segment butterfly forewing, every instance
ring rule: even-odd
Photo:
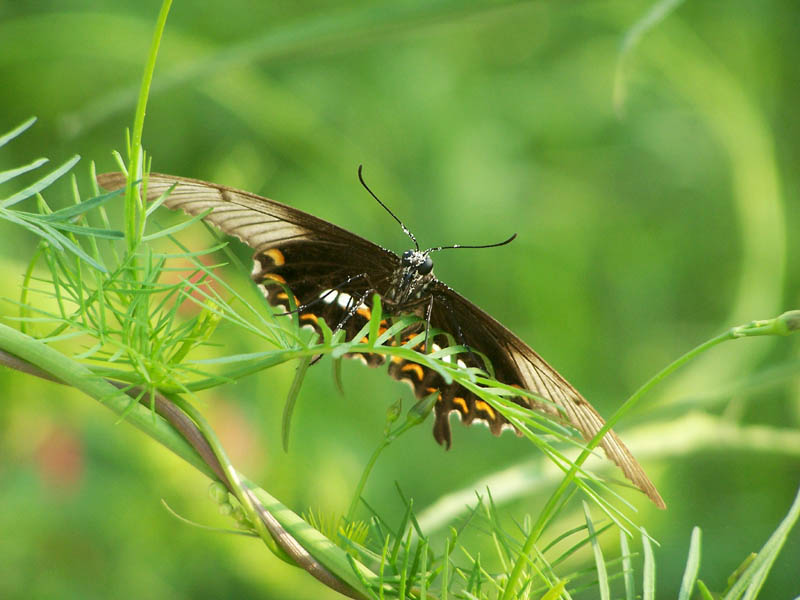
[[[330,327],[339,326],[350,341],[370,318],[371,295],[378,292],[383,298],[384,311],[392,316],[415,314],[423,317],[430,303],[430,326],[449,333],[449,340],[440,335],[431,340],[433,351],[453,340],[471,350],[451,358],[462,365],[485,368],[481,355],[489,359],[497,380],[535,393],[549,402],[538,402],[520,395],[513,401],[569,423],[589,440],[605,425],[601,416],[568,382],[523,341],[489,315],[432,276],[413,295],[399,294],[397,273],[402,261],[397,255],[361,237],[307,213],[257,195],[211,183],[174,176],[150,174],[147,189],[148,201],[156,200],[174,186],[164,205],[196,215],[210,211],[205,220],[254,248],[253,280],[262,285],[269,303],[289,308],[293,304],[300,307],[300,321],[319,330],[318,319],[323,317]],[[436,392],[434,438],[447,447],[451,446],[450,414],[455,411],[466,425],[480,419],[497,435],[505,428],[513,429],[505,417],[482,399],[453,381],[448,385],[436,371],[394,356],[389,365],[390,376],[410,383],[418,399]],[[663,509],[663,500],[634,457],[612,430],[600,442],[607,454],[623,471],[625,475]],[[101,187],[115,189],[125,186],[125,177],[118,172],[97,176]],[[419,323],[404,330],[397,343],[406,343],[424,330],[425,324]],[[384,363],[382,355],[359,355],[370,367]],[[380,322],[380,334],[390,326],[391,317]]]
[[[235,236],[254,250],[253,279],[258,283],[274,284],[285,283],[298,299],[298,304],[313,302],[320,294],[337,286],[342,293],[353,294],[384,283],[399,262],[397,256],[363,238],[307,213],[250,193],[223,186],[180,177],[151,174],[148,179],[147,193],[148,201],[153,201],[175,186],[164,204],[171,209],[179,209],[193,216],[211,211],[204,219],[229,235]],[[122,173],[109,173],[98,176],[99,183],[106,188],[119,188],[126,182]],[[270,299],[288,307],[286,299],[276,290]],[[336,299],[331,295],[329,304]],[[346,281],[356,275],[350,283]]]

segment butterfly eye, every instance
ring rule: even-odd
[[[426,256],[424,261],[417,267],[418,274],[422,275],[426,275],[432,271],[433,267],[433,262],[430,256]]]

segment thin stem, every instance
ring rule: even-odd
[[[360,479],[354,491],[348,511],[345,518],[348,523],[353,522],[363,490],[374,466],[383,450],[391,443],[392,439],[386,437],[373,452],[363,471]]]
[[[139,191],[138,186],[134,186],[134,182],[140,179],[143,159],[142,140],[146,108],[151,86],[158,52],[172,1],[164,0],[158,16],[142,79],[134,120],[130,150],[128,176],[126,188],[126,234],[129,252],[134,252],[140,242],[144,226],[144,218],[143,201]]]
[[[224,472],[227,480],[231,485],[237,498],[245,510],[251,523],[261,538],[273,553],[288,562],[292,562],[266,529],[265,525],[258,516],[250,499],[244,489],[239,475],[234,468],[214,431],[200,412],[195,409],[192,405],[177,394],[170,394],[169,399],[179,407],[195,424],[212,450]]]
[[[384,449],[398,438],[409,430],[421,424],[431,411],[433,405],[431,399],[423,399],[413,406],[407,413],[405,422],[396,429],[388,433],[374,451],[364,469],[354,492],[346,517],[347,522],[353,522],[360,498],[365,487],[370,474],[380,455]]]

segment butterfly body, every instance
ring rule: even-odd
[[[434,276],[430,253],[441,248],[425,250],[409,249],[400,256],[357,235],[300,210],[251,193],[211,183],[176,176],[150,174],[147,185],[148,201],[157,199],[175,185],[164,205],[194,215],[207,213],[204,220],[249,245],[254,251],[253,281],[261,285],[269,304],[290,310],[296,305],[301,324],[319,329],[319,318],[344,331],[346,340],[352,340],[371,317],[372,294],[380,295],[385,317],[381,323],[381,333],[391,326],[391,318],[414,314],[424,321],[401,333],[402,344],[423,332],[433,351],[447,344],[441,337],[428,340],[427,328],[444,331],[465,351],[450,358],[460,365],[485,369],[484,357],[489,360],[497,381],[535,393],[543,402],[522,395],[511,399],[519,405],[551,416],[576,428],[585,439],[590,439],[606,424],[599,414],[568,381],[511,331]],[[505,417],[474,393],[455,382],[446,383],[435,370],[396,357],[389,361],[389,375],[411,384],[418,399],[436,393],[433,434],[437,442],[449,448],[452,437],[449,418],[454,411],[465,425],[480,420],[496,435],[507,429],[514,429]],[[661,508],[665,506],[655,487],[625,445],[613,431],[607,431],[600,444],[625,475]],[[125,176],[116,172],[98,176],[99,183],[108,190],[125,186]],[[370,367],[386,363],[383,355],[369,354],[360,356]],[[428,343],[419,343],[417,350],[428,351]]]

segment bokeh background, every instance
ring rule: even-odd
[[[413,230],[423,246],[489,243],[519,233],[512,246],[482,251],[453,251],[437,256],[437,275],[521,335],[607,415],[650,376],[688,349],[731,326],[800,307],[797,230],[800,151],[800,9],[795,1],[685,3],[647,29],[652,2],[231,2],[174,2],[163,41],[145,127],[145,143],[156,171],[206,179],[261,193],[325,218],[399,252],[409,244],[399,228],[359,187],[355,169],[363,162],[369,184]],[[205,532],[179,522],[160,505],[162,497],[181,514],[202,523],[229,526],[206,496],[205,479],[90,399],[3,369],[0,382],[0,598],[105,598],[115,594],[153,598],[334,598],[334,593],[273,558],[255,541]],[[635,517],[657,541],[659,598],[676,596],[693,525],[704,529],[702,578],[716,590],[749,552],[758,550],[786,512],[800,481],[798,339],[745,339],[716,349],[662,384],[619,429],[656,482],[670,508],[660,513],[638,494],[626,494],[641,512]],[[62,0],[0,3],[0,130],[7,131],[34,114],[38,125],[0,152],[0,170],[46,155],[55,166],[77,153],[83,157],[75,171],[86,190],[91,159],[100,171],[115,169],[110,150],[123,148],[159,3]],[[410,389],[352,361],[344,366],[345,396],[335,393],[328,363],[311,368],[297,409],[289,454],[280,449],[280,412],[294,369],[289,364],[203,397],[201,405],[242,470],[296,511],[344,512],[360,470],[381,435],[386,407],[400,397],[410,407]],[[447,453],[435,445],[427,423],[388,449],[366,489],[366,498],[391,520],[401,516],[395,481],[421,510],[506,468],[535,469],[539,456],[511,434],[495,440],[483,429],[454,426],[454,448]],[[0,249],[3,296],[16,298],[35,239],[3,222]],[[765,599],[800,595],[800,532],[793,533],[762,594]],[[522,493],[502,504],[516,520],[541,508],[544,495]],[[256,350],[223,329],[218,339],[230,353]],[[51,204],[68,201],[66,180],[47,192]],[[189,239],[200,247],[210,239],[199,226]],[[14,305],[3,302],[0,313],[14,315]]]

